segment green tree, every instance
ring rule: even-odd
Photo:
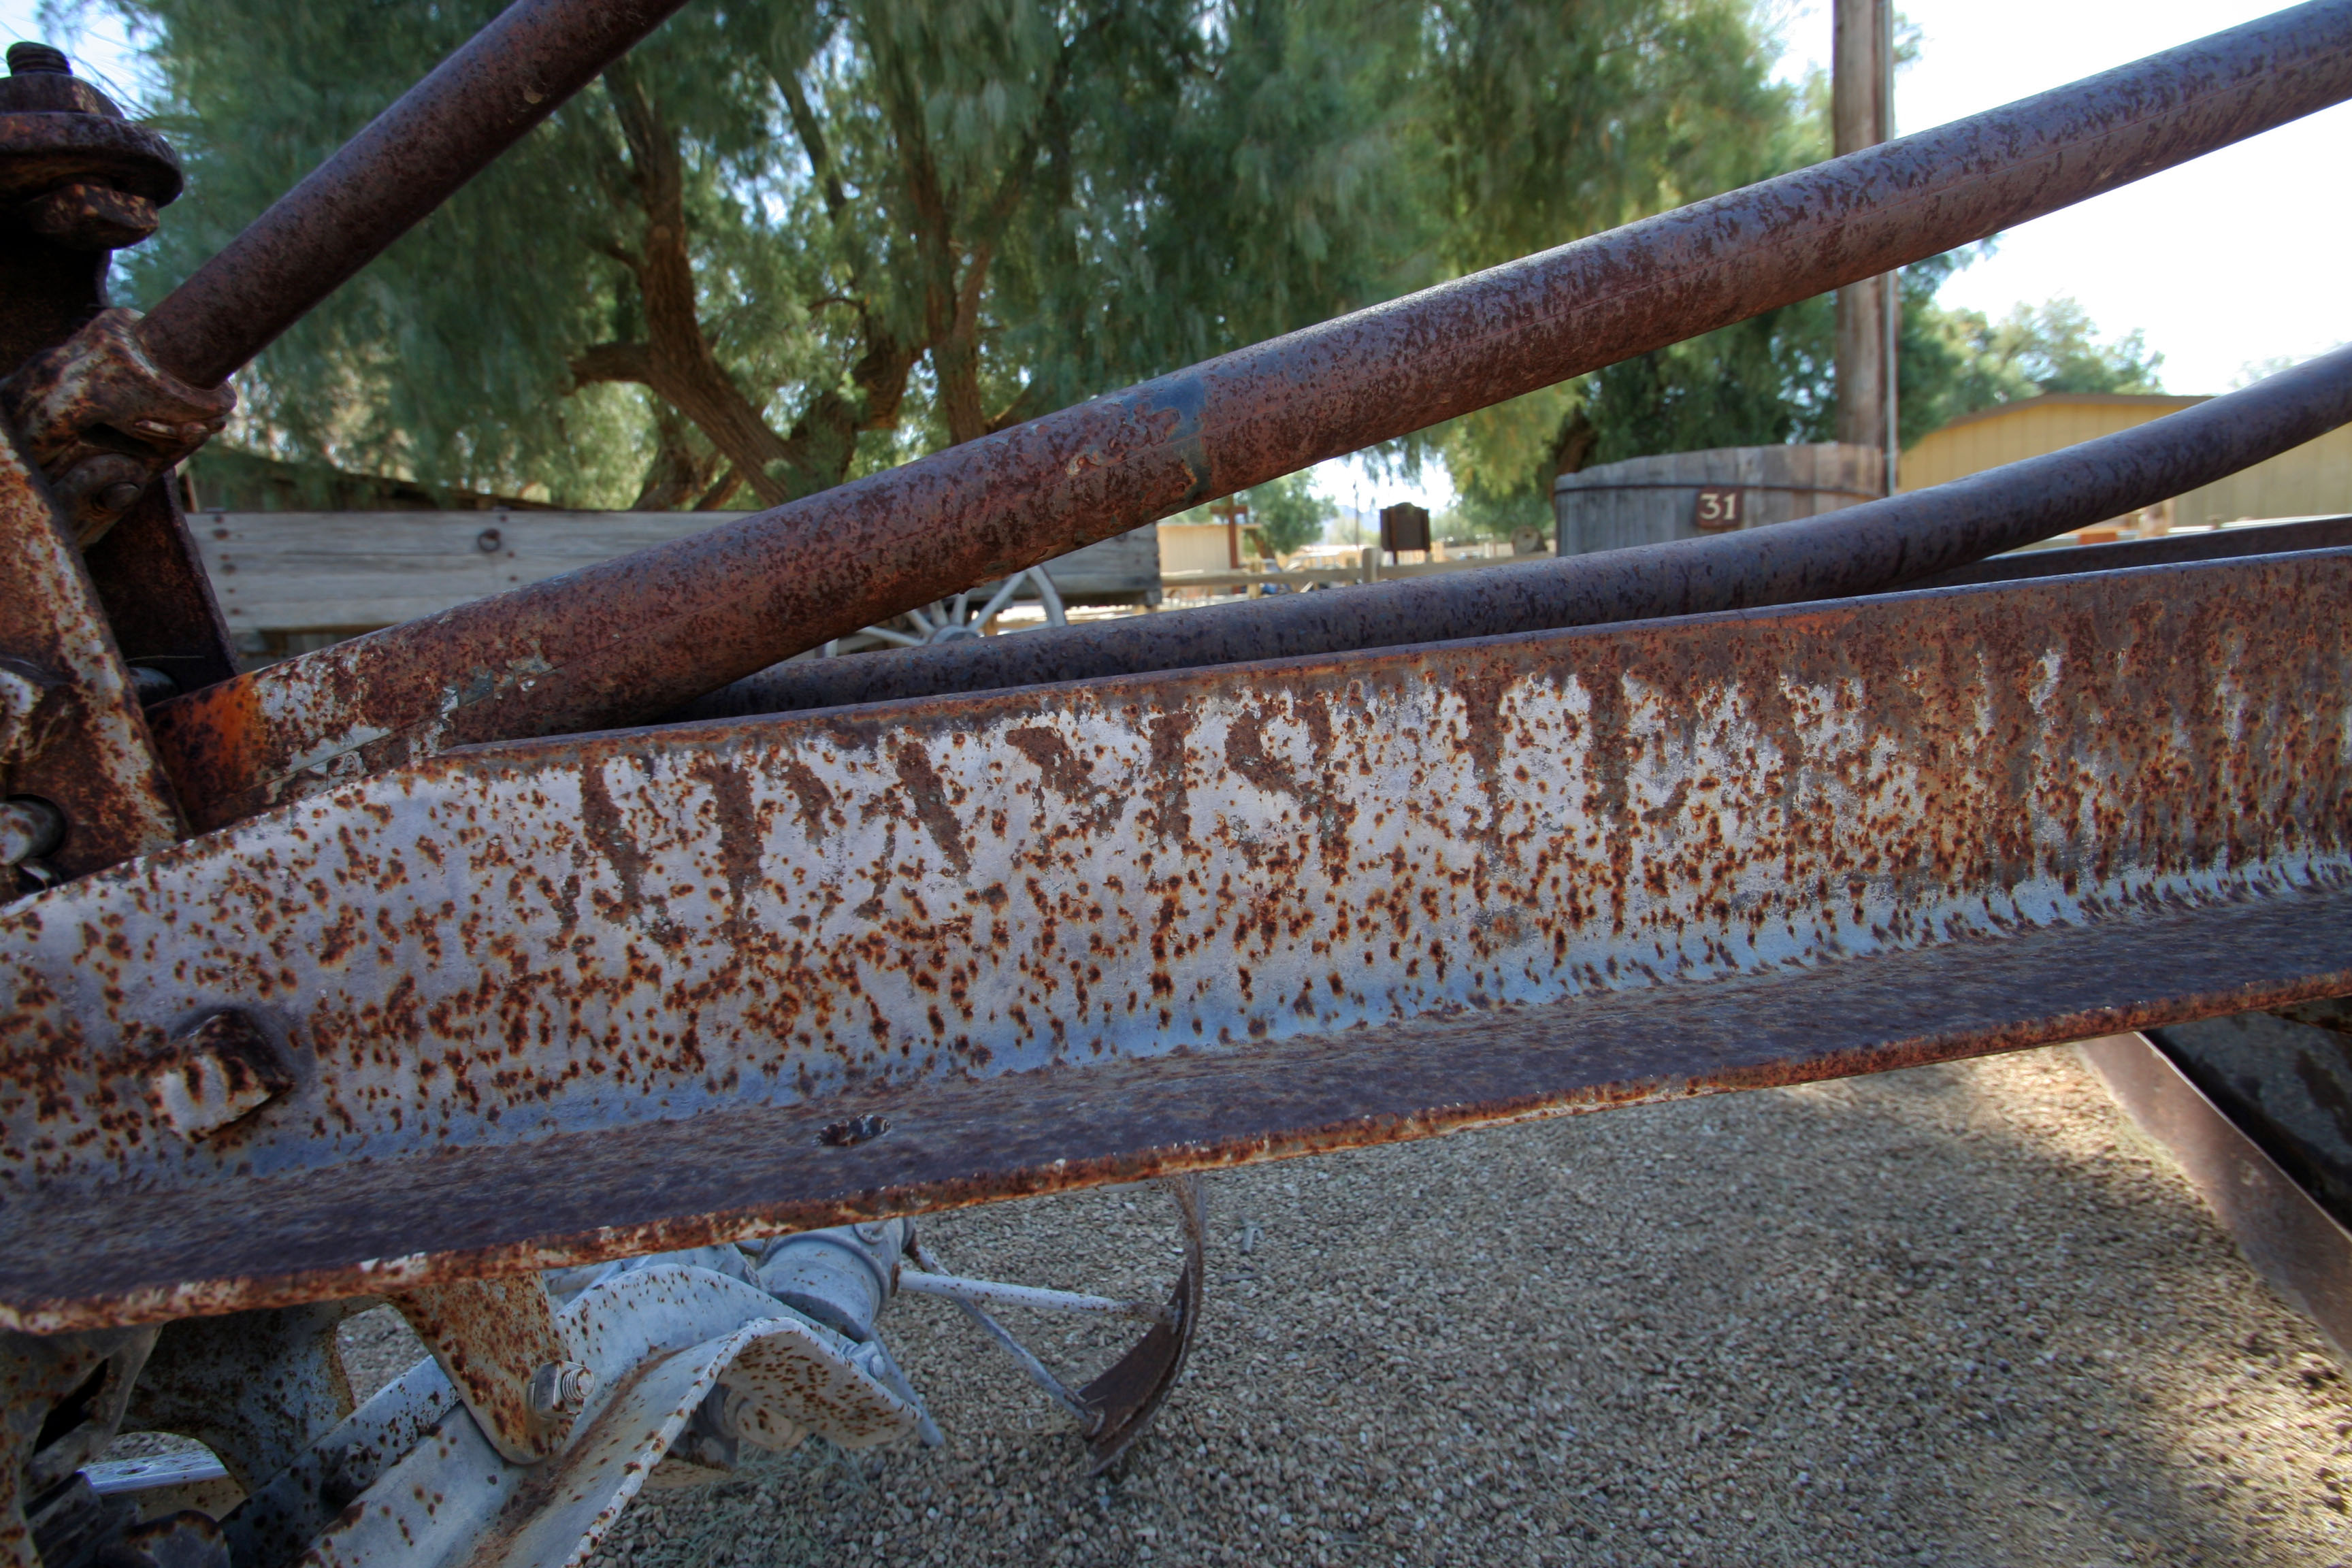
[[[1263,552],[1270,558],[1281,558],[1319,540],[1327,523],[1339,513],[1337,504],[1316,490],[1307,474],[1293,474],[1245,492]]]
[[[1956,417],[1997,405],[2048,393],[2161,393],[2161,354],[2147,351],[2143,333],[2136,330],[2112,341],[2100,341],[2096,328],[2075,300],[2060,298],[2037,308],[2020,304],[1997,324],[1978,311],[1941,306],[1934,296],[1946,279],[1990,247],[1968,248],[1906,269],[1899,374],[1901,440],[1906,447]]]
[[[1205,11],[1185,0],[743,0],[689,7],[273,349],[247,377],[238,439],[250,450],[485,489],[660,507],[785,500],[1247,341],[1815,160],[1825,151],[1825,84],[1774,85],[1769,44],[1747,0],[1244,0]],[[193,184],[159,241],[127,259],[133,298],[155,297],[493,12],[495,0],[317,7],[304,0],[111,0],[151,37]],[[1825,438],[1834,408],[1827,300],[1809,300],[1485,411],[1393,448],[1397,462],[1444,461],[1463,498],[1457,520],[1496,531],[1545,521],[1558,473],[1645,452]],[[1934,302],[1958,255],[1906,269],[1902,366],[1906,442],[1960,413],[2038,391],[2148,389],[2160,363],[2137,334],[2105,343],[2072,300],[1988,321]]]
[[[2147,350],[2143,332],[2137,329],[2112,342],[2098,341],[2095,325],[2075,300],[2061,297],[2038,307],[2019,304],[1997,324],[1972,311],[1953,312],[1951,328],[1963,343],[1963,361],[1969,368],[1972,394],[1999,402],[2046,393],[2160,393],[2162,355]]]
[[[740,488],[773,503],[940,444],[962,441],[1146,373],[1384,296],[1410,279],[1392,237],[1410,225],[1386,154],[1399,121],[1384,86],[1411,62],[1417,13],[1305,0],[1246,0],[1210,14],[1184,0],[748,1],[690,6],[266,354],[248,377],[241,440],[257,449],[515,491],[535,480],[569,500],[712,504]],[[154,298],[490,15],[495,0],[321,7],[302,0],[124,0],[169,88],[192,184],[163,237],[128,261],[133,296]]]
[[[1444,261],[1451,273],[1484,267],[1814,162],[1827,153],[1826,83],[1775,84],[1769,76],[1774,51],[1749,5],[1706,0],[1666,5],[1609,0],[1578,7],[1459,7],[1440,54],[1438,108],[1430,128],[1447,223]],[[1811,300],[1457,419],[1399,456],[1408,464],[1428,452],[1444,461],[1460,497],[1447,526],[1504,537],[1521,525],[1549,529],[1551,484],[1559,473],[1652,450],[1808,438],[1824,417],[1814,363],[1828,354],[1828,306]]]

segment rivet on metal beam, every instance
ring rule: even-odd
[[[265,1037],[245,1015],[232,1011],[217,1014],[173,1041],[173,1056],[149,1076],[150,1090],[161,1115],[182,1137],[199,1142],[247,1115],[292,1087],[292,1081]]]

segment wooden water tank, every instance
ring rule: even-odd
[[[1565,555],[1647,544],[1800,519],[1832,511],[1884,494],[1884,461],[1878,448],[1838,443],[1701,450],[1640,458],[1584,469],[1558,479],[1553,496],[1559,554]]]

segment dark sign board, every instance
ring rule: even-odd
[[[1390,552],[1425,552],[1431,548],[1430,516],[1424,508],[1410,503],[1401,503],[1381,509],[1379,515],[1381,527],[1381,549]]]

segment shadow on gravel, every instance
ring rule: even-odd
[[[2352,1401],[2316,1335],[2254,1279],[2187,1185],[2127,1125],[2071,1051],[2057,1050],[1832,1085],[1683,1102],[1234,1173],[1211,1181],[1211,1314],[1192,1369],[1155,1430],[1112,1477],[1089,1482],[1064,1423],[955,1317],[925,1300],[894,1308],[895,1345],[950,1435],[945,1449],[850,1457],[811,1446],[711,1491],[658,1497],[630,1514],[599,1562],[614,1564],[1320,1563],[2331,1564],[2352,1559],[2342,1485],[2352,1466]],[[1172,1269],[1172,1221],[1156,1191],[1126,1188],[934,1217],[925,1234],[955,1268],[1040,1283],[1157,1293]],[[1116,1352],[1111,1339],[1034,1320],[1019,1325],[1055,1359],[1089,1374]]]

